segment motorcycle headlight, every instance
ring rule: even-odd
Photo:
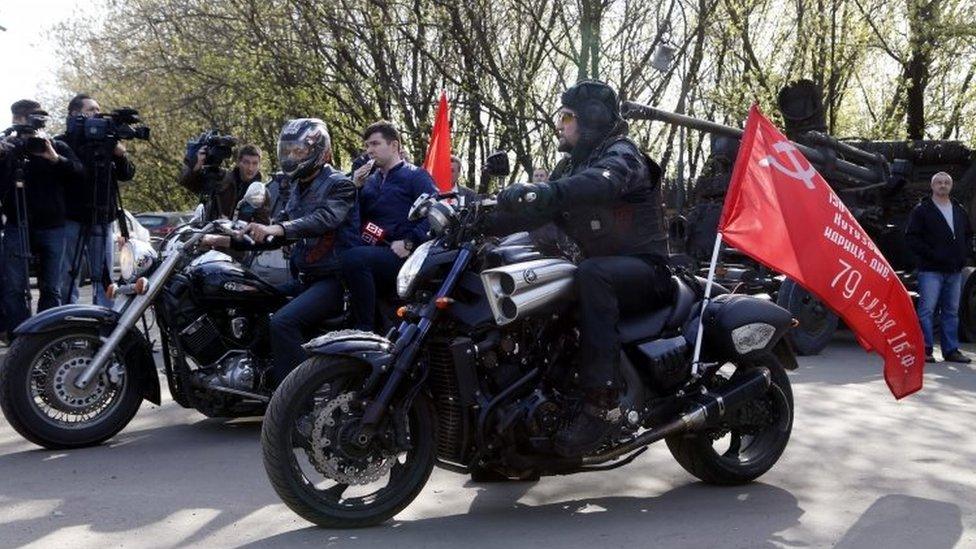
[[[453,208],[449,205],[442,202],[438,202],[430,206],[427,215],[427,219],[434,235],[443,235],[452,224],[455,218]]]
[[[397,291],[400,298],[406,299],[412,292],[416,277],[428,255],[434,240],[430,240],[416,248],[406,261],[400,270],[397,279]]]
[[[150,269],[156,256],[155,252],[150,244],[142,241],[130,239],[122,248],[119,258],[121,275],[124,281],[131,282],[143,275]]]

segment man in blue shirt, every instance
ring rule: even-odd
[[[361,237],[365,245],[347,250],[340,255],[342,273],[349,291],[355,328],[373,332],[377,291],[391,291],[400,267],[416,246],[427,239],[428,226],[426,220],[408,221],[408,213],[413,203],[420,194],[437,192],[432,178],[426,171],[403,160],[400,133],[390,122],[380,121],[368,126],[363,134],[366,150],[371,160],[354,172],[353,179],[360,188],[359,204],[362,227]]]

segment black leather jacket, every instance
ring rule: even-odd
[[[643,153],[633,141],[619,133],[609,137],[576,165],[567,160],[555,169],[549,182],[554,194],[553,207],[547,212],[531,211],[495,214],[489,222],[493,234],[508,234],[521,230],[529,230],[551,221],[579,244],[584,257],[613,256],[617,255],[652,256],[662,261],[668,257],[667,234],[664,227],[662,196],[660,186],[661,168]]]

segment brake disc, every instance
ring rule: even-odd
[[[343,425],[343,420],[349,421],[351,414],[350,403],[356,395],[352,392],[346,392],[335,397],[316,409],[313,413],[315,418],[311,436],[311,448],[306,450],[309,459],[320,474],[341,483],[351,485],[362,485],[377,481],[390,471],[396,462],[396,453],[377,451],[371,452],[363,458],[356,459],[342,454],[341,449],[340,430]]]

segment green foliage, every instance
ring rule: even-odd
[[[512,179],[527,178],[533,167],[552,167],[557,160],[552,119],[560,91],[581,75],[604,78],[619,88],[621,96],[739,126],[753,101],[776,118],[776,92],[785,83],[805,76],[824,86],[830,131],[836,135],[896,139],[908,136],[908,121],[922,122],[925,137],[974,139],[973,81],[976,52],[973,0],[824,0],[666,0],[660,4],[636,0],[334,0],[326,3],[297,0],[115,0],[106,2],[104,18],[79,25],[76,21],[58,30],[67,57],[61,79],[65,99],[74,91],[88,91],[106,107],[132,105],[154,129],[150,143],[130,143],[140,173],[123,192],[130,209],[186,209],[196,200],[176,185],[186,139],[212,127],[257,144],[268,153],[263,171],[271,173],[277,130],[288,117],[313,116],[326,120],[333,134],[337,164],[345,167],[361,148],[360,129],[382,117],[402,127],[407,153],[416,163],[422,163],[440,89],[447,89],[452,105],[453,147],[466,163],[466,179],[472,181],[485,156],[498,148],[512,151],[517,169]],[[673,171],[677,142],[675,129],[640,122],[632,127],[634,135]],[[707,140],[697,135],[686,141],[685,170],[693,177],[707,153]],[[677,49],[675,64],[664,73],[651,69],[654,47],[664,38]],[[924,113],[913,99],[912,90],[923,92]]]

